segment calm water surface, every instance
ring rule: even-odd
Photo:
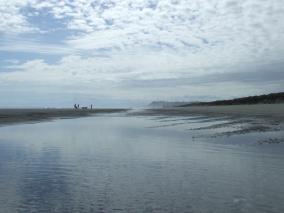
[[[226,122],[226,119],[208,120],[203,121],[192,117],[187,119],[183,118],[139,117],[129,117],[119,115],[59,120],[48,122],[0,127],[0,213],[24,212],[123,212],[214,212],[219,213],[238,212],[271,212],[280,213],[284,212],[284,144],[268,144],[260,145],[255,142],[260,138],[265,138],[272,134],[283,136],[283,132],[261,134],[261,133],[219,138],[201,137],[215,130],[193,132],[189,129]]]

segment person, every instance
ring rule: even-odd
[[[93,106],[91,103],[91,110]]]
[[[77,109],[77,105],[75,104],[74,103],[74,108]]]

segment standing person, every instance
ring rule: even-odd
[[[91,108],[92,110],[93,106],[91,103]]]

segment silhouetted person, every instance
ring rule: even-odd
[[[91,108],[92,110],[93,106],[91,103]]]

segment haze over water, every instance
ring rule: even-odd
[[[194,132],[193,128],[197,129],[205,126],[226,123],[228,118],[209,119],[201,116],[190,117],[134,116],[130,117],[123,114],[116,114],[74,119],[57,120],[48,122],[0,127],[0,213],[23,212],[218,212],[284,212],[284,168],[283,143],[277,144],[266,144],[260,145],[257,141],[271,137],[283,136],[283,132],[252,133],[227,137],[207,137],[208,135],[218,133],[219,129],[198,130]]]

